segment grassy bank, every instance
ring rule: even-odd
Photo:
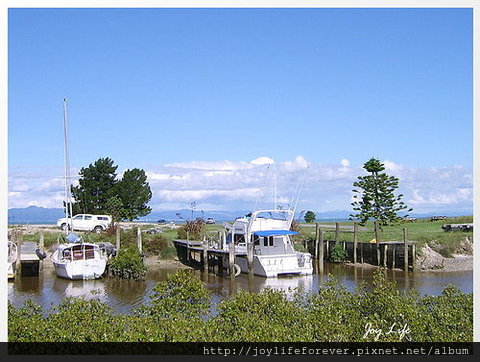
[[[427,243],[434,250],[446,257],[452,257],[453,254],[467,254],[471,255],[473,252],[471,241],[473,241],[473,232],[455,231],[446,232],[442,229],[442,225],[456,223],[473,223],[473,216],[467,216],[431,222],[430,219],[420,219],[413,222],[399,223],[387,226],[383,226],[380,234],[382,241],[403,241],[403,228],[407,228],[408,240],[416,242],[417,248],[417,252],[421,253],[421,247]],[[363,242],[369,242],[375,238],[374,223],[369,221],[358,233],[358,241]],[[304,227],[301,230],[301,237],[296,240],[309,239],[315,238],[315,227]],[[353,232],[341,231],[339,235],[339,241],[353,241]],[[324,228],[324,238],[327,240],[335,240],[335,228]],[[353,222],[340,222],[340,226],[349,227],[353,227]],[[319,225],[324,225],[335,226],[335,223],[322,223]]]

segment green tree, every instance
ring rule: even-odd
[[[139,217],[147,215],[151,212],[151,208],[147,206],[152,197],[152,193],[144,170],[133,168],[135,169],[125,171],[121,180],[116,185],[116,196],[121,199],[123,211],[122,217],[131,221]]]
[[[81,168],[80,173],[79,185],[71,188],[73,198],[75,199],[74,210],[74,214],[79,212],[97,214],[103,214],[107,212],[107,203],[109,199],[115,195],[116,174],[117,166],[114,165],[113,160],[107,157],[99,159],[85,168]]]
[[[315,221],[316,217],[315,213],[314,212],[309,210],[309,211],[306,212],[304,218],[305,222],[310,223]]]
[[[112,215],[113,220],[117,222],[123,219],[132,220],[150,213],[152,209],[147,205],[153,196],[144,170],[136,168],[124,172],[122,179],[118,180],[116,172],[118,166],[114,165],[113,159],[108,158],[101,158],[94,163],[85,168],[81,169],[80,173],[79,185],[72,188],[72,195],[75,200],[73,207],[73,214],[79,213],[108,214]]]
[[[355,213],[350,215],[351,218],[358,219],[360,224],[364,225],[370,218],[380,222],[381,225],[386,225],[399,220],[403,217],[398,217],[398,212],[407,209],[409,213],[412,209],[407,207],[405,203],[401,200],[403,196],[402,193],[395,197],[395,191],[398,187],[399,183],[399,179],[382,172],[385,168],[383,164],[377,158],[372,158],[365,163],[363,168],[371,174],[364,176],[359,176],[357,181],[352,185],[357,189],[351,190],[355,193],[353,197],[354,201],[351,204]]]

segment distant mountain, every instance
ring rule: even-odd
[[[8,211],[8,221],[10,224],[43,223],[55,223],[59,218],[64,217],[64,209],[60,208],[47,208],[32,206],[25,208],[10,208]]]
[[[59,218],[64,217],[64,210],[61,208],[47,208],[32,206],[25,208],[10,208],[8,211],[8,222],[11,224],[26,224],[30,223],[37,224],[43,223],[48,224],[55,223]],[[153,211],[148,215],[139,219],[139,221],[155,223],[162,219],[168,222],[173,221],[178,222],[192,219],[192,211],[187,209],[175,210]],[[251,210],[238,210],[234,211],[194,211],[193,218],[201,217],[205,219],[210,217],[214,218],[217,222],[231,221],[238,217],[248,214]],[[319,212],[315,212],[317,220],[322,221],[329,220],[336,221],[348,220],[350,211],[344,210],[339,211]],[[420,218],[434,216],[464,216],[469,214],[464,212],[433,212],[429,213],[413,213],[409,216]],[[300,216],[297,211],[296,218]]]

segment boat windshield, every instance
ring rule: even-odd
[[[67,259],[76,260],[85,260],[94,259],[95,257],[95,247],[92,245],[87,245],[82,244],[78,245],[75,245],[69,248],[64,249],[63,254],[63,258]]]

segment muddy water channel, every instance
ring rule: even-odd
[[[71,281],[57,277],[53,269],[41,269],[38,277],[22,277],[18,275],[15,280],[8,282],[8,298],[11,303],[19,307],[28,299],[48,310],[53,306],[59,304],[65,297],[76,297],[97,298],[106,303],[118,314],[130,313],[143,304],[148,304],[155,284],[166,279],[167,275],[178,269],[164,269],[156,271],[149,271],[145,281],[121,280],[106,276],[98,280],[82,281]],[[250,277],[244,274],[232,279],[211,274],[195,271],[212,293],[212,301],[215,305],[224,298],[228,298],[243,289],[256,292],[260,291],[268,287],[287,291],[291,288],[302,287],[306,290],[318,291],[331,274],[350,290],[354,290],[357,285],[363,281],[371,286],[375,268],[361,268],[345,265],[326,263],[322,274],[315,273],[310,276],[288,276],[276,278]],[[414,288],[422,294],[439,295],[447,284],[454,284],[465,293],[473,293],[473,272],[405,272],[398,270],[385,270],[387,280],[396,282],[399,289]]]

